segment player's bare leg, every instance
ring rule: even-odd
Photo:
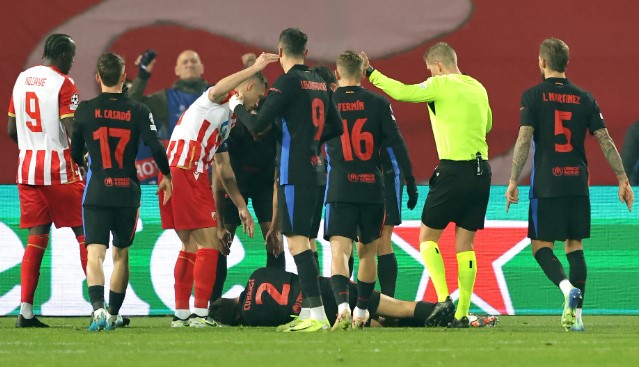
[[[92,321],[89,327],[89,331],[101,331],[107,327],[107,313],[105,308],[104,293],[104,289],[105,279],[103,269],[103,264],[105,259],[107,246],[100,244],[89,244],[87,247],[88,256],[87,267],[87,281],[89,297],[93,310],[92,317]]]
[[[382,230],[382,234],[379,240],[377,248],[378,268],[378,277],[381,293],[391,297],[394,297],[398,271],[397,261],[392,246],[392,237],[394,226],[390,225],[385,225]]]
[[[118,325],[118,318],[120,309],[124,300],[129,280],[130,273],[129,262],[129,253],[128,248],[119,248],[114,246],[112,249],[112,257],[114,266],[110,281],[110,287],[108,313],[106,330],[115,329]]]
[[[448,325],[449,327],[464,328],[469,327],[468,313],[469,313],[470,304],[477,272],[477,261],[473,246],[476,231],[470,231],[457,226],[455,234],[458,269],[458,281],[460,293],[454,320]]]
[[[22,259],[21,268],[21,296],[20,313],[16,322],[16,327],[49,327],[37,319],[33,312],[33,303],[35,292],[39,279],[41,263],[49,241],[49,234],[51,223],[29,228],[29,233],[27,245]]]
[[[331,236],[330,241],[332,258],[331,267],[331,282],[333,290],[333,294],[338,308],[338,313],[337,318],[333,326],[332,330],[343,330],[350,329],[352,325],[352,317],[349,302],[349,283],[350,285],[348,263],[353,250],[352,239],[341,236]]]
[[[579,298],[577,306],[575,310],[575,324],[569,329],[572,331],[584,331],[584,327],[582,319],[582,313],[583,299],[585,295],[585,290],[587,275],[587,268],[584,256],[582,240],[568,239],[565,243],[565,252],[570,266],[569,273],[569,280],[571,284],[580,290],[581,294],[581,298]]]
[[[563,266],[559,261],[553,252],[554,246],[553,242],[533,240],[532,245],[533,255],[548,278],[556,285],[560,288],[564,296],[564,306],[561,323],[563,327],[567,330],[574,326],[576,315],[576,309],[581,298],[581,291],[573,286],[566,275]]]
[[[357,251],[359,261],[357,285],[358,293],[357,304],[353,312],[353,319],[352,324],[353,328],[362,328],[366,323],[369,317],[368,310],[368,304],[373,292],[376,280],[376,261],[377,247],[378,239],[366,244],[358,244]]]
[[[329,327],[321,296],[319,284],[319,269],[316,261],[312,254],[310,238],[299,235],[287,237],[287,241],[289,249],[295,260],[297,266],[299,279],[306,305],[310,310],[310,317],[289,329],[284,331],[318,331]]]

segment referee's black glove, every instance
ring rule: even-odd
[[[413,177],[406,177],[405,182],[406,180],[406,186],[409,199],[408,198],[407,206],[410,210],[414,209],[417,203],[418,199],[418,191],[417,186],[415,182],[415,178]]]

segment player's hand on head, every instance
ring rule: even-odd
[[[283,249],[283,245],[281,233],[280,231],[271,226],[265,237],[265,244],[268,252],[273,254],[275,256],[279,255]]]
[[[366,69],[370,66],[370,62],[368,57],[364,51],[363,51],[359,54],[363,61],[363,68]]]
[[[279,60],[279,55],[270,53],[261,53],[259,57],[257,58],[252,66],[253,67],[259,71],[263,70],[267,65],[274,62]]]
[[[415,207],[417,203],[418,199],[418,190],[414,177],[407,177],[406,180],[406,184],[408,196],[409,198],[407,204],[408,209],[413,210]]]
[[[508,212],[510,204],[518,204],[519,200],[519,191],[516,182],[510,180],[505,196],[507,200],[506,207],[506,212]]]
[[[619,188],[618,195],[621,202],[626,204],[629,211],[632,211],[632,206],[634,202],[634,193],[631,186],[630,186],[628,181],[626,181],[622,183],[620,181],[619,186]]]
[[[218,239],[220,243],[220,251],[223,255],[228,256],[230,253],[230,249],[232,242],[232,236],[230,232],[223,227],[219,226],[217,232]]]
[[[250,238],[253,238],[254,234],[254,226],[255,226],[253,217],[252,216],[247,207],[239,210],[239,216],[242,223],[243,231],[243,233],[248,234]]]
[[[161,205],[166,205],[167,203],[170,199],[172,195],[173,186],[172,185],[172,180],[170,176],[163,176],[162,180],[160,181],[158,185],[158,189],[156,193],[157,196],[161,192],[163,192],[163,204]]]
[[[235,94],[229,99],[229,107],[231,111],[235,111],[235,110],[239,104],[240,105],[243,104],[243,99],[240,93],[239,92]]]
[[[246,67],[248,67],[252,65],[255,61],[257,57],[254,53],[247,53],[241,56],[242,64]]]

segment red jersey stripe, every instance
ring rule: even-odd
[[[63,154],[64,154],[65,165],[66,165],[67,182],[75,182],[75,176],[71,160],[70,151],[69,149],[65,149]]]
[[[200,128],[197,139],[197,142],[203,142],[204,138],[205,135],[208,129],[211,125],[211,123],[207,120],[205,119],[203,122],[201,127]]]
[[[22,178],[20,183],[27,184],[29,184],[29,172],[31,160],[33,154],[33,150],[26,150],[22,165]]]
[[[44,150],[37,150],[36,154],[35,177],[35,183],[36,185],[40,185],[44,184],[44,178],[45,162],[46,151]]]
[[[59,184],[61,183],[60,174],[60,159],[57,151],[52,151],[51,164],[51,184]]]

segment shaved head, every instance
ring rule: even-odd
[[[195,51],[191,50],[186,50],[181,52],[177,59],[175,68],[175,72],[177,77],[182,80],[195,79],[201,79],[204,71],[204,68],[199,56]]]

